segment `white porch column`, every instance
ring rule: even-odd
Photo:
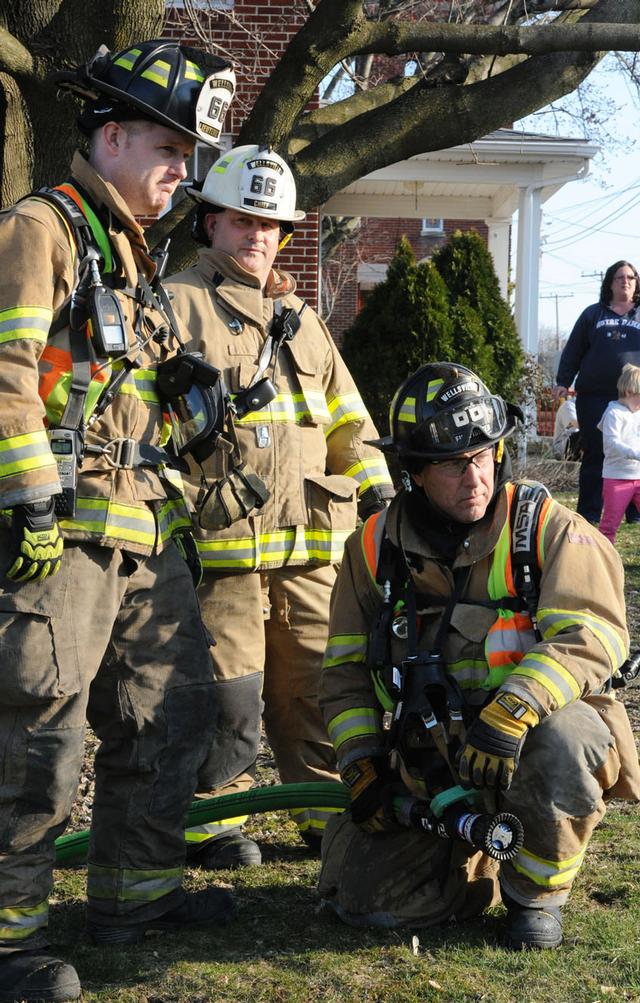
[[[541,186],[531,185],[520,189],[518,221],[518,232],[516,278],[515,318],[524,350],[536,356],[538,348],[538,309],[541,208]]]
[[[492,256],[494,265],[499,281],[501,293],[504,299],[508,300],[508,285],[510,238],[511,218],[489,218],[485,220],[488,229],[488,249]]]

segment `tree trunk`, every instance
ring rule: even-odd
[[[166,8],[162,0],[19,0],[0,0],[0,24],[32,54],[34,64],[29,72],[18,73],[12,78],[0,73],[0,113],[2,120],[4,142],[0,162],[0,197],[4,207],[34,188],[59,182],[68,175],[71,157],[80,139],[74,122],[80,106],[77,100],[66,95],[58,97],[47,77],[53,71],[78,65],[88,60],[102,43],[115,52],[133,42],[160,36]]]

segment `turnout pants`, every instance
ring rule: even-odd
[[[605,813],[604,792],[636,798],[639,792],[637,755],[627,720],[628,741],[620,752],[606,723],[607,715],[625,715],[624,707],[603,696],[597,708],[579,701],[553,714],[528,734],[511,788],[499,800],[498,809],[513,812],[524,824],[524,846],[513,861],[498,863],[460,841],[441,840],[437,836],[411,830],[369,835],[353,824],[348,811],[329,822],[322,847],[323,859],[319,887],[320,896],[349,924],[391,927],[406,925],[436,925],[448,919],[470,917],[500,899],[500,888],[521,905],[539,907],[564,905],[585,855],[592,831]],[[619,780],[628,764],[631,784]]]
[[[335,565],[316,567],[302,566],[231,575],[207,574],[198,592],[204,623],[215,637],[214,662],[216,681],[217,726],[209,759],[200,773],[198,792],[210,796],[248,790],[254,780],[262,714],[266,732],[283,783],[336,780],[335,759],[318,705],[318,683],[327,640],[330,596],[336,573]],[[336,810],[320,807],[292,811],[303,837],[320,837],[327,819]],[[192,828],[186,835],[191,844],[198,844],[242,823],[244,817]]]
[[[210,747],[215,701],[210,650],[187,566],[174,546],[147,558],[89,544],[67,544],[59,574],[40,583],[5,584],[0,594],[0,663],[3,667],[0,694],[0,953],[46,946],[47,900],[51,890],[55,838],[63,833],[74,798],[83,757],[85,714],[101,742],[95,761],[96,785],[88,863],[88,916],[94,924],[119,925],[154,919],[183,901],[184,823],[200,768]]]

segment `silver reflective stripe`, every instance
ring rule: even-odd
[[[34,906],[28,907],[8,907],[0,909],[0,940],[22,940],[48,925],[48,901],[46,900]]]
[[[104,867],[89,863],[88,872],[87,892],[90,897],[128,902],[145,902],[154,901],[182,887],[183,867],[161,870],[136,870]]]

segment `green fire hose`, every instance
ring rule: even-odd
[[[312,783],[277,785],[254,789],[244,792],[212,798],[203,798],[193,802],[187,816],[187,825],[194,826],[247,814],[263,813],[271,811],[318,806],[343,809],[349,805],[349,792],[343,784],[336,782],[316,782]],[[55,841],[56,865],[80,862],[86,857],[90,834],[85,830],[60,837]]]

